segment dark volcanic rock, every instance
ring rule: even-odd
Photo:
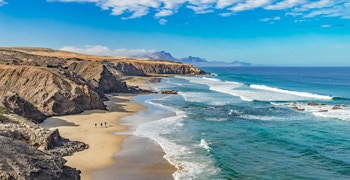
[[[179,93],[175,90],[162,90],[161,93],[164,94],[177,94]]]

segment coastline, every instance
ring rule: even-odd
[[[81,141],[89,145],[89,149],[75,153],[71,156],[64,157],[67,161],[66,165],[79,169],[81,172],[81,179],[85,180],[98,179],[103,179],[105,180],[118,178],[123,179],[173,179],[173,174],[177,169],[164,158],[165,153],[159,145],[151,139],[136,136],[131,133],[138,126],[132,125],[133,118],[141,114],[139,113],[150,108],[139,101],[131,101],[133,98],[143,96],[132,94],[120,94],[116,95],[106,95],[109,100],[104,102],[108,110],[91,110],[85,111],[81,114],[51,117],[44,121],[41,126],[48,129],[58,129],[62,137],[75,141]],[[129,86],[136,86],[146,90],[160,82],[160,78],[154,77],[149,78],[139,77],[129,77],[126,81]],[[107,122],[107,127],[105,127],[105,122]],[[94,126],[97,122],[97,127]]]
[[[77,115],[58,116],[49,118],[44,121],[41,126],[48,129],[58,129],[62,137],[75,141],[80,141],[89,144],[89,149],[79,152],[74,153],[73,155],[64,157],[67,161],[66,165],[76,168],[81,170],[81,179],[86,180],[92,179],[92,173],[97,170],[106,167],[116,162],[113,159],[113,155],[122,149],[121,145],[124,139],[130,136],[128,135],[116,135],[115,132],[127,130],[128,126],[122,126],[119,122],[121,118],[131,115],[148,108],[138,103],[130,101],[133,96],[129,95],[123,95],[121,96],[110,96],[106,104],[108,107],[109,111],[101,110],[89,110]],[[108,123],[106,128],[104,122]],[[95,127],[95,123],[97,123],[97,127]],[[103,123],[101,128],[100,123]]]
[[[93,173],[93,179],[113,180],[117,177],[120,179],[133,179],[137,180],[140,179],[161,180],[174,179],[174,174],[178,169],[170,163],[164,156],[166,155],[164,151],[158,143],[149,137],[142,137],[134,135],[134,131],[142,124],[155,121],[172,115],[172,113],[143,102],[145,102],[149,99],[161,96],[160,94],[152,94],[154,95],[136,96],[133,100],[148,107],[147,109],[121,119],[120,124],[130,127],[127,131],[117,132],[118,135],[130,135],[123,142],[121,151],[120,151],[114,155],[115,163],[107,167],[98,170]]]

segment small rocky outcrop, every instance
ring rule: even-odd
[[[301,108],[297,106],[293,106],[292,108],[299,111],[305,111],[305,108]]]
[[[307,105],[310,106],[318,106],[321,105],[315,102],[308,102]]]
[[[341,105],[336,105],[332,107],[332,110],[341,110],[342,109]]]
[[[179,93],[175,90],[161,90],[161,94],[177,94]]]

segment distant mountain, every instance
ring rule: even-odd
[[[198,57],[194,57],[190,56],[189,57],[181,58],[178,60],[181,62],[191,64],[204,63],[208,63],[208,61],[206,59]]]
[[[137,55],[132,57],[138,58],[142,58],[152,60],[162,60],[175,61],[179,61],[179,60],[175,58],[169,53],[164,51],[159,51],[161,52],[156,52],[143,54]]]
[[[140,58],[152,60],[165,60],[170,61],[179,62],[187,64],[191,64],[197,67],[228,67],[247,66],[254,66],[253,64],[244,62],[236,61],[231,62],[211,61],[207,61],[207,60],[203,58],[190,56],[188,57],[178,59],[174,57],[168,52],[163,51],[159,51],[159,52],[150,53],[142,54],[134,56],[132,57],[139,58]]]

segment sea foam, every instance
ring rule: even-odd
[[[199,146],[203,148],[209,152],[211,151],[211,149],[208,144],[204,139],[201,139]]]
[[[142,137],[146,137],[155,141],[159,144],[165,153],[164,158],[177,168],[177,171],[172,175],[176,179],[191,179],[200,177],[204,172],[214,174],[219,171],[212,162],[206,160],[204,161],[200,158],[196,160],[192,158],[190,158],[194,153],[192,149],[183,145],[180,145],[165,136],[170,134],[172,136],[177,134],[177,130],[183,126],[182,119],[187,116],[183,111],[156,103],[151,100],[148,100],[147,103],[160,107],[164,109],[173,111],[175,115],[170,117],[162,118],[162,119],[145,123],[139,125],[135,132],[132,134]]]
[[[219,79],[215,78],[201,77],[203,78],[197,77],[177,77],[182,78],[187,80],[191,83],[201,84],[208,85],[210,90],[223,93],[229,94],[233,96],[239,97],[242,101],[255,101],[253,100],[262,101],[297,101],[318,99],[319,100],[332,100],[333,97],[324,95],[315,94],[307,92],[302,92],[286,90],[267,86],[263,85],[252,84],[248,86],[242,83],[231,81],[222,81]]]
[[[318,99],[323,100],[332,100],[333,97],[329,96],[322,95],[310,93],[308,92],[302,92],[286,90],[262,85],[251,84],[250,87],[254,89],[258,89],[263,90],[275,92],[289,94],[298,96],[308,98]]]

